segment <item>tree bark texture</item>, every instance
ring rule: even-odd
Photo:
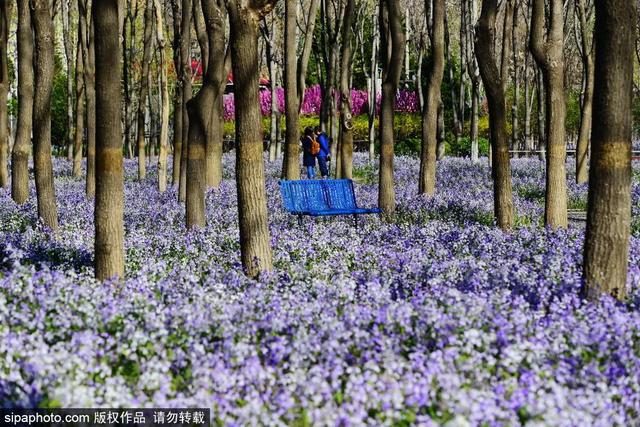
[[[380,13],[381,53],[383,64],[383,72],[382,95],[380,110],[380,144],[381,148],[379,174],[379,194],[378,198],[379,206],[387,216],[395,213],[395,196],[393,171],[394,153],[394,108],[397,89],[403,64],[404,46],[405,41],[400,20],[400,10],[399,0],[380,0]]]
[[[32,122],[34,89],[33,52],[33,36],[31,28],[31,16],[29,0],[17,0],[18,19],[17,38],[18,60],[18,91],[19,105],[16,137],[12,153],[12,199],[19,204],[25,203],[29,197],[29,182],[28,161],[31,149]]]
[[[208,51],[209,55],[207,71],[204,77],[203,84],[199,92],[187,105],[189,116],[189,135],[187,169],[186,229],[205,226],[206,153],[208,140],[212,140],[221,146],[222,142],[221,112],[216,107],[221,96],[221,88],[226,81],[224,65],[225,47],[224,31],[226,16],[226,10],[222,1],[204,0],[202,6],[206,27]],[[215,126],[215,135],[211,134]]]
[[[173,55],[174,67],[177,74],[177,78],[174,95],[174,112],[173,141],[173,155],[172,184],[179,187],[181,171],[181,163],[183,140],[183,127],[182,92],[183,90],[180,75],[182,69],[180,56],[181,46],[181,21],[178,17],[180,16],[181,12],[180,0],[172,0],[171,3],[173,14]]]
[[[311,0],[307,20],[307,24],[302,52],[299,58],[297,69],[297,87],[299,111],[301,109],[304,98],[304,94],[306,86],[306,74],[309,61],[312,50],[317,12],[320,4],[320,0]]]
[[[544,0],[533,0],[530,43],[531,52],[542,71],[545,89],[547,162],[546,175],[545,225],[554,228],[566,228],[568,221],[567,215],[566,176],[565,163],[566,155],[565,124],[566,106],[564,92],[563,12],[562,0],[550,0],[549,27],[545,38],[544,31]]]
[[[282,175],[284,179],[291,180],[296,180],[300,178],[300,160],[299,141],[300,137],[299,128],[299,109],[297,88],[296,63],[297,52],[296,51],[297,44],[296,37],[296,0],[285,0],[285,35],[284,58],[284,80],[285,102],[285,122],[286,126],[285,137],[285,149]]]
[[[160,193],[165,192],[167,187],[167,167],[168,145],[169,115],[169,98],[167,68],[166,41],[164,35],[164,26],[162,14],[163,10],[160,0],[154,0],[154,9],[156,21],[156,38],[158,46],[159,57],[159,61],[158,65],[160,73],[161,118],[160,140],[159,143],[160,147],[158,159],[158,188]]]
[[[86,197],[90,199],[94,197],[95,193],[95,169],[96,135],[96,113],[95,70],[95,54],[94,27],[93,18],[88,9],[87,0],[80,0],[79,4],[81,13],[85,15],[85,20],[88,21],[86,27],[87,33],[82,36],[82,43],[84,67],[84,84],[86,97],[87,141],[87,160],[86,183]]]
[[[31,4],[36,53],[34,67],[35,85],[33,115],[34,166],[38,209],[38,216],[46,226],[56,233],[58,226],[58,219],[52,165],[51,136],[51,102],[54,66],[53,23],[48,0],[32,0]]]
[[[136,140],[138,155],[138,179],[143,181],[146,177],[145,140],[145,122],[146,102],[149,88],[148,83],[149,68],[151,60],[152,28],[153,12],[153,5],[152,1],[147,1],[145,7],[144,18],[143,53],[140,86],[139,99],[137,111],[137,129]]]
[[[81,177],[82,173],[83,144],[84,126],[85,102],[84,79],[84,71],[81,42],[78,40],[76,62],[75,84],[76,96],[75,102],[76,104],[75,128],[73,144],[73,167],[72,172],[73,176],[77,178]],[[85,34],[86,30],[82,27],[83,23],[79,22],[79,34]]]
[[[261,116],[259,107],[257,90],[259,79],[257,39],[259,19],[271,10],[274,4],[269,0],[254,0],[250,2],[231,0],[227,0],[230,25],[230,43],[236,100],[236,173],[241,255],[242,264],[248,276],[255,276],[262,271],[272,270],[272,256],[268,223],[262,141]]]
[[[351,39],[351,35],[355,6],[355,0],[347,0],[345,6],[343,18],[341,56],[341,63],[340,68],[341,72],[340,79],[341,113],[340,156],[341,177],[347,179],[352,179],[353,161],[353,125],[351,105],[351,87],[350,82],[352,54]]]
[[[576,0],[576,11],[580,22],[581,46],[581,54],[583,66],[584,91],[583,96],[581,112],[581,121],[578,140],[576,147],[576,183],[585,183],[588,179],[588,165],[589,141],[592,124],[592,120],[594,81],[594,67],[593,54],[594,42],[589,43],[587,16],[585,8],[584,0]]]
[[[0,0],[0,188],[5,188],[9,186],[8,156],[9,154],[9,143],[8,106],[6,102],[9,88],[8,57],[8,53],[7,49],[8,43],[9,29],[10,7],[12,2],[8,0]]]
[[[427,80],[425,106],[422,113],[422,138],[420,171],[418,187],[419,194],[434,196],[436,188],[436,161],[438,110],[441,98],[441,88],[444,69],[444,24],[445,0],[433,0],[433,13],[431,57]]]
[[[502,79],[507,77],[501,75],[496,63],[496,57],[494,48],[495,26],[497,11],[497,0],[484,0],[476,31],[475,50],[481,76],[486,90],[490,117],[489,123],[490,127],[492,166],[492,175],[494,183],[494,213],[499,227],[504,230],[510,230],[514,223],[514,213],[509,153],[509,145],[507,131],[505,94]]]
[[[121,82],[120,53],[118,26],[118,0],[102,0],[92,5],[92,14],[95,28],[96,94],[96,106],[95,115],[101,119],[96,121],[96,188],[94,217],[95,225],[95,276],[99,281],[117,277],[124,278],[123,210],[124,198],[122,137],[121,124],[121,101],[120,86]]]
[[[181,105],[182,117],[182,146],[180,162],[179,202],[186,202],[186,183],[188,144],[188,134],[189,128],[188,115],[186,107],[187,103],[192,97],[191,72],[191,57],[190,53],[191,31],[191,12],[192,4],[191,0],[182,0],[182,11],[180,28],[181,32],[180,42],[180,58],[181,62],[180,71],[180,75],[182,90],[182,101]]]
[[[73,74],[72,70],[74,60],[72,42],[70,32],[70,26],[72,10],[71,4],[71,0],[64,0],[60,2],[61,10],[61,18],[63,30],[63,41],[66,65],[67,101],[66,105],[67,115],[66,139],[67,155],[67,160],[72,160],[73,156],[74,138],[74,130],[73,114],[74,110],[73,99]]]
[[[592,160],[589,172],[588,210],[584,252],[584,278],[582,294],[592,301],[602,294],[609,294],[621,300],[625,299],[628,264],[631,203],[631,157],[632,117],[631,113],[634,63],[633,54],[635,40],[636,10],[635,2],[624,0],[603,0],[595,3],[596,13],[594,37],[595,47],[595,82],[593,100],[593,121],[591,137],[592,151]]]

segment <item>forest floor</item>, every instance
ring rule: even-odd
[[[160,196],[156,188],[154,167],[146,181],[137,182],[135,161],[125,161],[126,280],[122,284],[98,283],[92,279],[93,204],[84,198],[84,181],[70,177],[71,163],[57,158],[54,164],[61,230],[56,238],[36,225],[35,189],[28,204],[17,207],[6,190],[0,190],[0,401],[4,406],[209,407],[218,425],[439,425],[454,419],[458,425],[634,425],[640,414],[640,164],[634,168],[633,213],[628,300],[622,304],[606,298],[596,305],[579,300],[584,228],[572,224],[568,230],[550,231],[540,226],[544,203],[544,165],[535,159],[512,161],[517,230],[505,235],[493,225],[492,184],[486,162],[476,166],[464,159],[446,159],[438,163],[438,190],[434,198],[416,196],[419,160],[407,157],[396,158],[397,219],[389,224],[372,215],[358,230],[349,218],[305,219],[303,226],[283,210],[277,182],[279,164],[267,164],[267,193],[274,271],[250,281],[240,271],[233,155],[225,154],[222,188],[207,192],[207,227],[187,234],[184,229],[184,210],[173,189]],[[355,158],[356,192],[360,206],[377,205],[377,168],[359,154]],[[570,209],[585,209],[587,186],[575,185],[569,174]]]

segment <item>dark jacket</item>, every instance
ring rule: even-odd
[[[312,140],[310,136],[304,136],[302,141],[303,153],[303,166],[314,166],[315,168],[316,162],[316,156],[310,153]]]
[[[321,157],[325,158],[329,156],[330,156],[329,137],[325,134],[327,133],[322,132],[321,134],[317,136],[317,141],[319,142],[320,146],[320,152],[318,153],[318,157]]]

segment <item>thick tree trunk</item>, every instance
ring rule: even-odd
[[[241,258],[244,269],[249,276],[255,276],[262,271],[272,270],[272,258],[268,225],[263,157],[261,119],[257,88],[259,80],[257,39],[258,35],[258,23],[261,15],[271,10],[274,4],[268,1],[261,4],[261,11],[237,4],[235,0],[227,0],[230,25],[230,42],[236,99],[236,174],[240,237]]]
[[[180,45],[180,51],[181,69],[180,74],[182,89],[182,101],[181,105],[182,117],[182,146],[180,162],[179,202],[186,202],[186,182],[188,146],[188,136],[189,126],[188,115],[186,107],[187,103],[192,97],[191,72],[191,56],[190,52],[191,32],[191,12],[192,4],[191,0],[182,0],[182,10],[180,30],[181,30]]]
[[[151,60],[152,28],[152,22],[153,4],[151,0],[146,2],[144,17],[143,54],[139,98],[137,113],[137,129],[136,140],[138,155],[138,179],[143,181],[146,177],[145,140],[145,122],[146,104],[149,88],[148,83],[149,67]]]
[[[420,171],[418,187],[419,194],[424,194],[428,196],[434,196],[436,187],[437,128],[438,120],[438,109],[441,98],[441,88],[444,69],[444,26],[445,0],[433,0],[433,13],[431,57],[427,81],[425,106],[422,113],[422,141]]]
[[[7,99],[9,87],[8,60],[8,53],[7,49],[9,32],[10,7],[12,2],[8,0],[0,0],[0,188],[5,188],[9,186],[8,156],[9,154],[9,135],[8,112]]]
[[[387,216],[395,213],[395,196],[393,171],[394,153],[394,109],[396,94],[402,68],[405,42],[400,20],[399,0],[380,0],[380,17],[381,49],[383,65],[383,72],[382,95],[380,111],[380,144],[381,148],[379,174],[379,194],[378,198],[379,206]]]
[[[158,188],[160,193],[165,192],[167,187],[167,167],[168,145],[169,113],[169,98],[167,68],[166,43],[164,35],[163,10],[160,0],[153,0],[156,22],[156,39],[158,44],[159,58],[158,66],[160,70],[160,77],[161,115],[161,121],[160,138],[159,143],[160,147],[158,159]]]
[[[54,66],[53,22],[50,11],[50,5],[48,0],[32,0],[32,17],[35,39],[35,50],[37,54],[35,58],[35,88],[33,114],[34,167],[38,207],[38,216],[46,226],[55,232],[58,227],[58,219],[52,165],[51,138],[51,102]]]
[[[95,276],[99,281],[115,277],[124,278],[123,209],[124,197],[121,110],[120,80],[121,76],[120,59],[120,49],[118,29],[118,0],[102,0],[93,4],[92,13],[95,27],[96,93],[96,106],[95,115],[101,119],[97,120],[96,139],[96,190],[94,218],[95,222]]]
[[[206,24],[207,42],[209,57],[207,61],[208,65],[201,89],[198,93],[187,105],[189,116],[189,135],[187,169],[186,228],[205,227],[206,152],[208,139],[212,139],[210,133],[214,124],[221,121],[220,112],[215,107],[220,97],[220,88],[225,81],[224,68],[225,41],[224,34],[226,11],[221,1],[204,0],[202,4],[202,10]],[[216,140],[221,135],[215,135]]]
[[[84,110],[85,102],[84,79],[84,70],[82,52],[82,46],[78,40],[76,63],[76,73],[75,77],[76,87],[76,106],[75,129],[73,147],[73,168],[72,172],[74,177],[78,178],[82,176],[83,141],[84,131]],[[86,30],[83,26],[83,22],[79,22],[78,34],[85,34]]]
[[[636,3],[626,0],[604,0],[595,3],[596,13],[594,40],[596,48],[595,63],[595,83],[593,99],[594,114],[591,139],[593,157],[589,173],[589,189],[587,223],[584,252],[584,282],[582,294],[592,300],[596,300],[603,292],[621,300],[625,299],[629,248],[631,189],[632,86],[634,65],[633,54],[636,19]]]
[[[340,142],[340,158],[341,178],[352,179],[353,161],[353,126],[351,104],[351,87],[350,83],[352,54],[351,41],[351,35],[353,18],[355,7],[355,0],[347,0],[345,5],[344,14],[342,20],[343,24],[342,39],[340,87],[341,97],[341,119]]]
[[[31,28],[31,14],[28,0],[17,0],[18,18],[17,39],[18,61],[18,91],[19,105],[16,137],[12,155],[12,199],[19,204],[25,203],[29,197],[29,184],[28,161],[31,149],[32,118],[33,110],[34,83],[33,66],[33,36]]]
[[[546,176],[545,225],[555,228],[566,228],[568,223],[567,214],[566,179],[565,161],[566,157],[565,124],[565,118],[566,106],[564,96],[564,64],[563,41],[563,7],[562,0],[551,0],[549,28],[545,39],[544,32],[544,0],[534,0],[533,4],[530,43],[530,48],[535,59],[542,71],[545,85],[547,162]]]
[[[593,55],[592,51],[594,44],[589,42],[588,38],[587,15],[585,9],[584,0],[576,0],[576,9],[580,23],[581,35],[581,48],[583,67],[583,78],[584,88],[581,112],[581,122],[578,140],[576,147],[576,183],[587,183],[588,175],[588,164],[589,140],[592,123],[592,102],[594,87],[594,68]]]
[[[296,0],[285,0],[285,34],[284,57],[284,79],[285,101],[285,121],[286,125],[285,144],[285,150],[283,162],[282,178],[289,180],[295,180],[300,178],[299,141],[300,136],[299,131],[299,109],[297,89],[296,68],[297,47],[296,34]]]
[[[512,193],[508,138],[507,133],[506,108],[504,85],[502,79],[507,77],[501,76],[495,60],[496,57],[493,42],[495,35],[495,24],[497,12],[497,0],[483,0],[481,15],[477,25],[475,51],[483,82],[486,90],[490,117],[489,123],[490,127],[492,166],[492,175],[494,183],[494,213],[499,227],[504,230],[510,230],[514,223],[514,210]]]

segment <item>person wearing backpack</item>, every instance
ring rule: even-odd
[[[320,126],[316,126],[314,130],[315,136],[320,146],[320,149],[317,158],[320,171],[322,178],[328,178],[329,172],[328,163],[330,159],[330,154],[329,139],[326,133],[322,132]]]
[[[302,140],[303,156],[303,164],[306,168],[307,174],[308,179],[313,179],[315,175],[316,157],[320,151],[320,145],[315,139],[313,130],[310,126],[304,129],[304,135]]]

